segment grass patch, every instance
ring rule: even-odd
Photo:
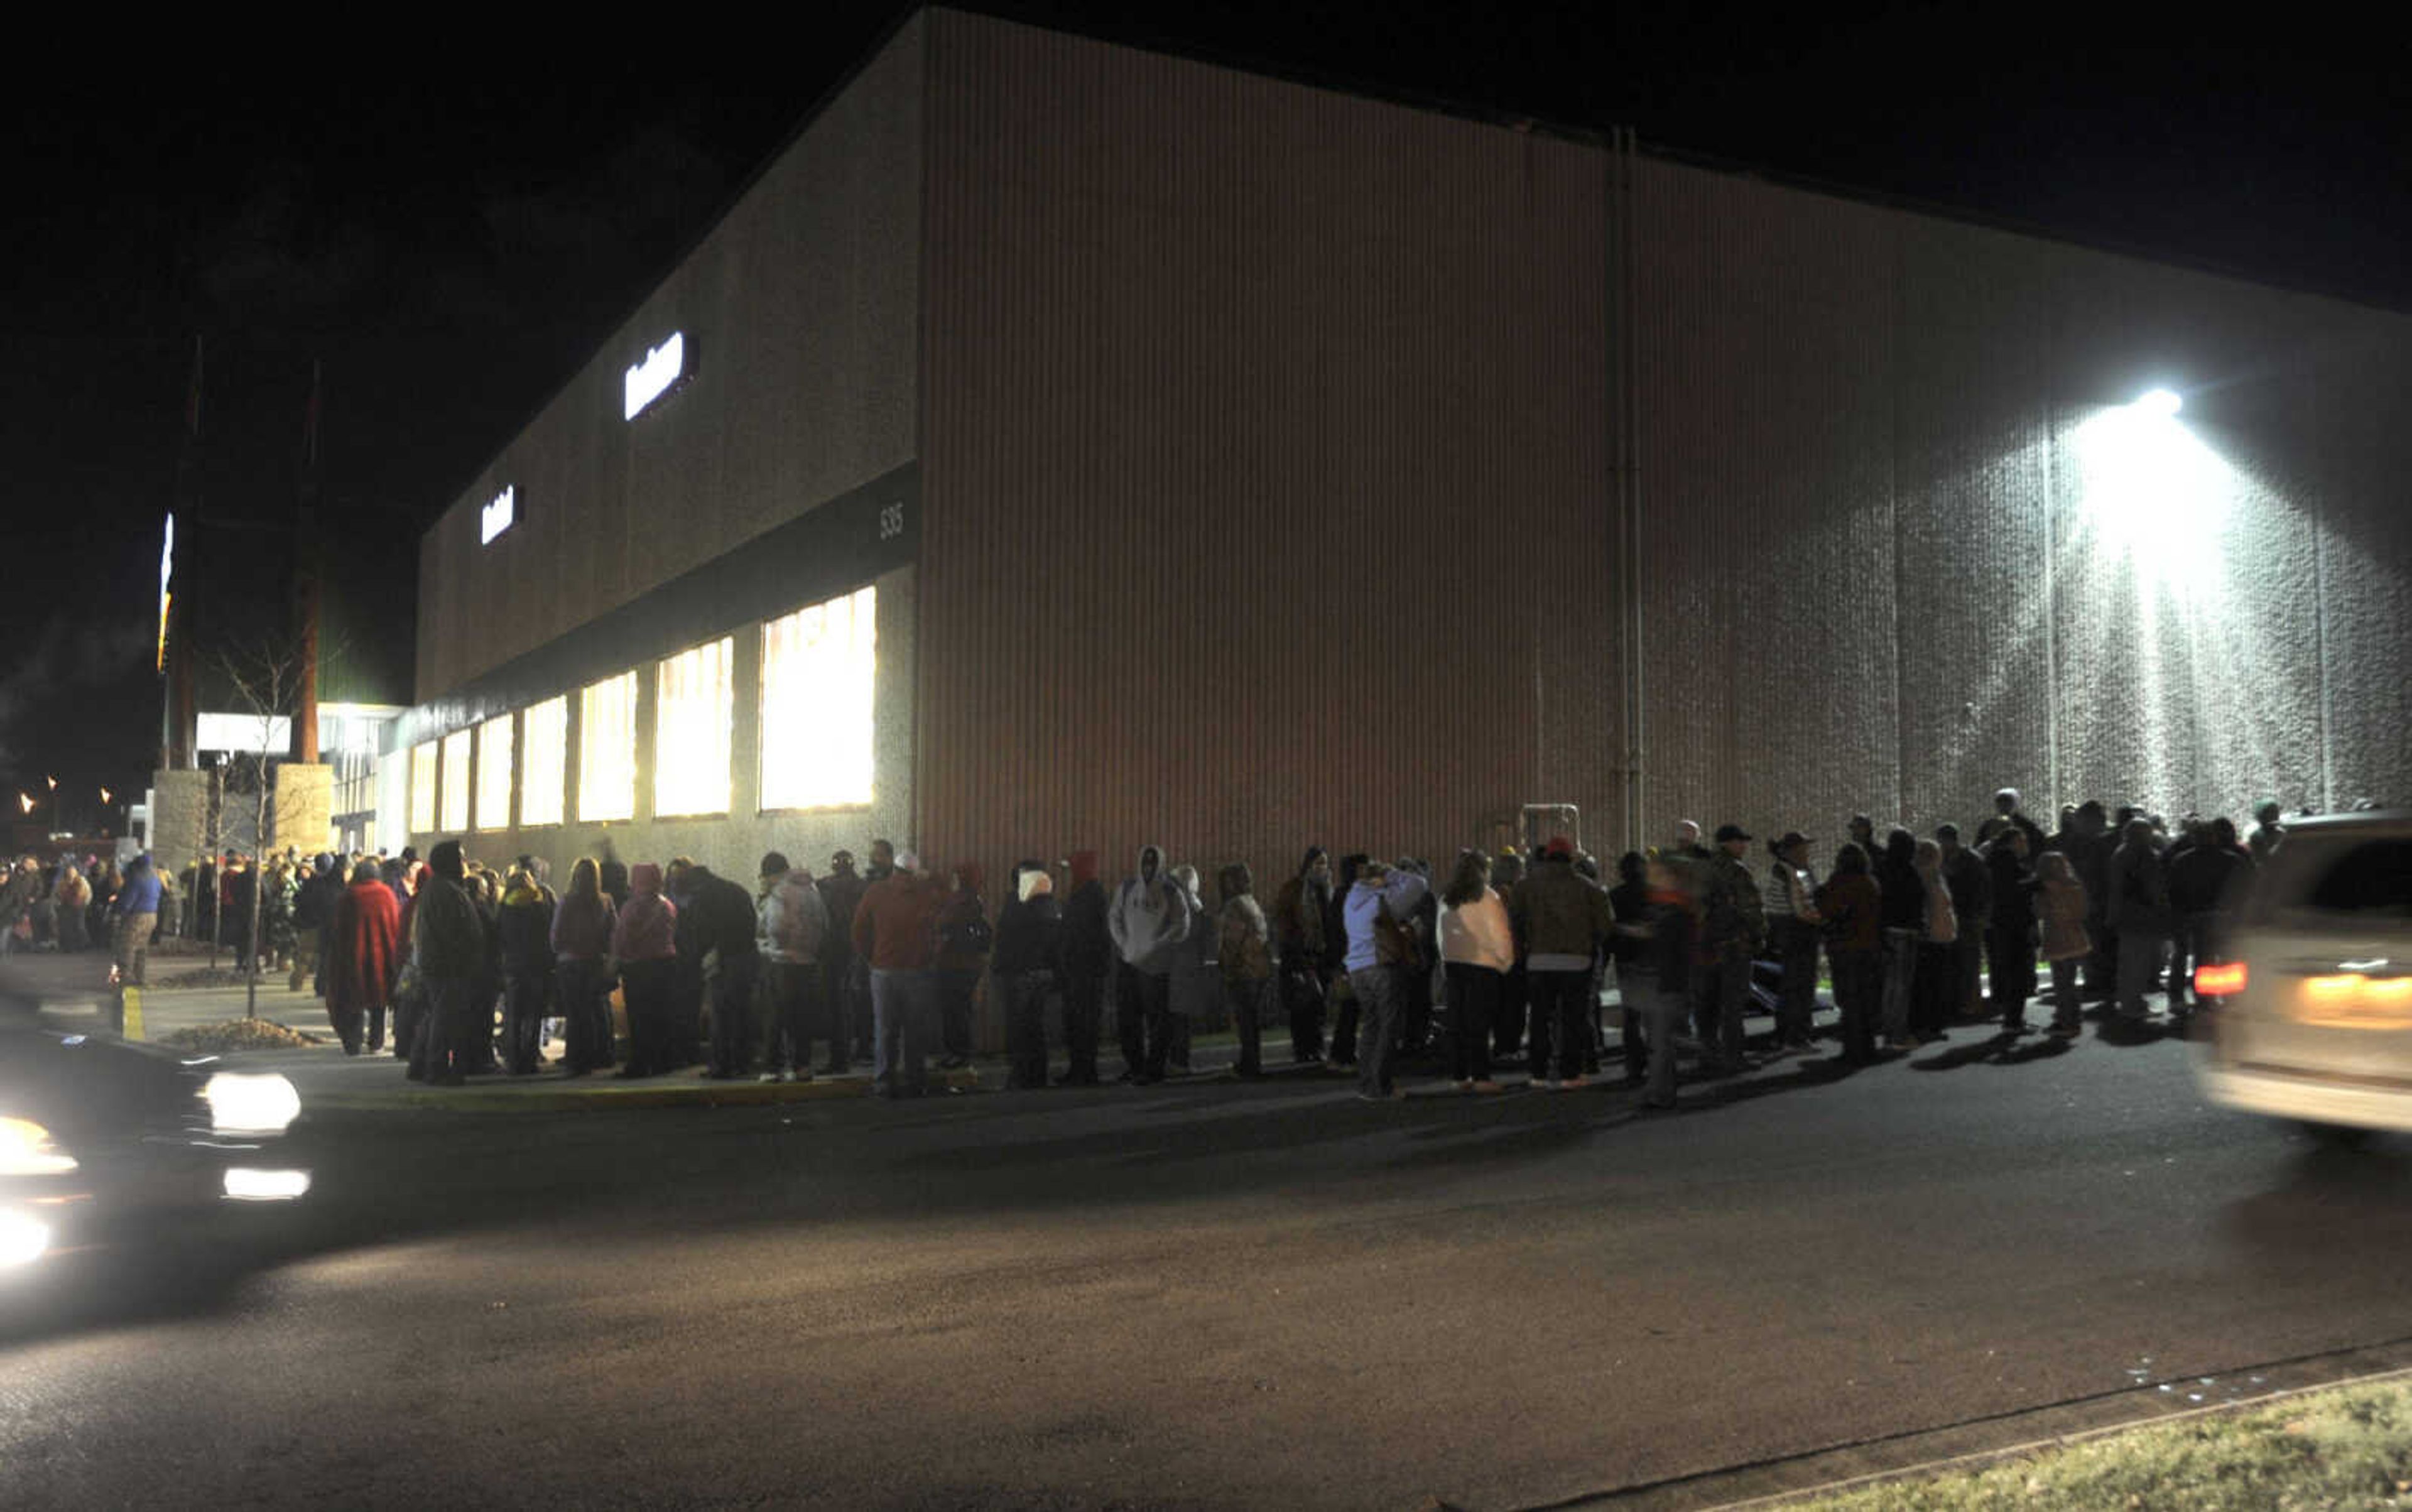
[[[2412,1507],[2412,1380],[2397,1380],[2289,1397],[2260,1407],[2212,1414],[2182,1422],[2142,1427],[1934,1478],[1889,1483],[1784,1504],[1820,1512],[1973,1512],[2017,1508],[2187,1509],[2191,1512],[2269,1512],[2273,1509]]]
[[[218,1023],[184,1028],[164,1036],[158,1043],[179,1050],[213,1053],[272,1050],[303,1049],[328,1043],[327,1036],[300,1031],[268,1019],[236,1019]]]

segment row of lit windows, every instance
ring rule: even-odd
[[[872,802],[875,589],[866,588],[764,624],[762,632],[758,806],[770,810],[861,805]],[[565,695],[414,746],[409,756],[409,827],[414,833],[508,828],[517,758],[521,828],[561,824],[566,783],[567,698]],[[733,638],[722,638],[660,661],[655,670],[653,813],[659,817],[729,813],[732,794]],[[637,671],[631,670],[581,689],[576,819],[581,822],[625,821],[636,815]]]

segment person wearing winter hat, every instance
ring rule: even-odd
[[[762,1029],[762,1081],[805,1081],[813,1079],[812,1041],[828,1020],[820,962],[831,928],[828,909],[808,868],[790,865],[784,855],[775,851],[764,855],[759,867],[760,893],[757,909],[758,944],[765,962],[767,1012]],[[832,1060],[844,1058],[843,1032],[829,1033]]]
[[[995,924],[991,971],[1004,1000],[1009,1090],[1043,1090],[1048,1084],[1048,1057],[1045,1035],[1045,1004],[1048,991],[1061,986],[1063,930],[1052,891],[1052,879],[1043,863],[1033,859],[1016,864],[1012,895],[1002,907]]]
[[[434,845],[428,859],[429,876],[414,896],[411,947],[425,1001],[411,1052],[408,1077],[435,1085],[461,1086],[476,1059],[477,1036],[489,1031],[477,1021],[476,985],[487,969],[490,947],[484,920],[465,888],[465,866],[460,842],[449,839]]]
[[[945,888],[921,873],[919,857],[908,851],[896,856],[890,873],[868,886],[855,913],[851,932],[856,954],[868,963],[874,1029],[874,1094],[886,1098],[919,1097],[925,1092],[924,1059],[935,1028],[935,918],[946,899]]]
[[[554,995],[555,962],[550,935],[557,901],[538,884],[530,870],[515,866],[508,874],[496,920],[503,974],[505,1008],[504,1065],[510,1076],[531,1076],[540,1068],[542,1020]]]

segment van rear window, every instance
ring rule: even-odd
[[[2283,890],[2287,895],[2268,900],[2281,907],[2301,908],[2322,913],[2412,917],[2412,839],[2391,838],[2320,845],[2311,855],[2288,856],[2282,845],[2279,859],[2288,864],[2282,868],[2297,884]]]

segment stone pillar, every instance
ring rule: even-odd
[[[162,873],[172,876],[209,849],[210,773],[199,770],[173,769],[155,772],[145,844]]]
[[[331,847],[332,766],[314,763],[282,762],[275,767],[269,846],[280,850],[289,846],[309,857]]]

